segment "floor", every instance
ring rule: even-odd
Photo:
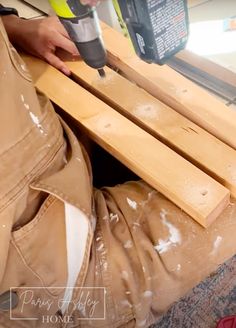
[[[221,266],[218,269],[213,275],[202,282],[169,309],[152,328],[216,328],[217,322],[222,318],[236,314],[236,256],[233,257]],[[234,328],[229,321],[224,327],[227,328]]]

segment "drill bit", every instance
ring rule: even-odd
[[[101,69],[98,69],[98,72],[101,78],[105,78],[106,76],[105,71],[102,67]]]

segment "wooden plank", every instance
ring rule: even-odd
[[[157,138],[186,158],[196,164],[223,184],[231,191],[232,195],[236,197],[236,151],[219,140],[186,118],[158,100],[139,87],[110,69],[106,67],[106,79],[100,79],[96,70],[90,68],[83,61],[66,62],[73,73],[74,77],[84,86],[113,107]]]
[[[81,124],[88,132],[92,138],[119,160],[181,208],[202,225],[206,227],[216,219],[216,218],[229,203],[229,191],[213,179],[194,166],[143,130],[118,113],[110,107],[64,75],[47,64],[33,58],[27,57],[25,59],[31,70],[35,80],[36,87],[43,92],[54,102],[63,109]]]
[[[134,81],[154,96],[180,113],[198,125],[202,127],[218,138],[236,149],[236,112],[220,102],[206,91],[173,70],[166,65],[162,66],[151,64],[147,64],[136,56],[130,45],[130,41],[120,33],[107,26],[106,24],[102,23],[103,34],[109,57],[109,63],[116,67],[126,75],[129,79]]]
[[[193,65],[185,60],[176,56],[171,58],[168,62],[168,66],[195,83],[196,83],[209,91],[216,97],[217,94],[217,99],[226,104],[235,102],[236,87],[228,83],[222,79],[220,79],[215,76],[210,74],[203,68],[203,70],[196,66],[193,60]]]
[[[182,51],[176,55],[176,57],[193,66],[209,74],[214,77],[227,83],[235,87],[236,87],[236,73],[222,66],[221,66],[206,58],[193,53],[193,52],[186,50]],[[235,96],[236,98],[236,93]]]

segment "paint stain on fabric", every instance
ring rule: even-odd
[[[23,71],[27,71],[26,65],[25,64],[21,64],[21,68]]]
[[[180,271],[181,270],[181,266],[182,265],[178,264],[176,270],[176,271]]]
[[[147,298],[151,298],[153,294],[153,292],[149,290],[146,290],[143,294],[144,297]]]
[[[164,240],[163,239],[159,239],[158,242],[159,243],[155,246],[154,247],[156,251],[160,254],[162,254],[168,251],[173,247],[174,247],[179,244],[181,244],[181,235],[178,229],[171,223],[167,220],[167,214],[168,214],[166,210],[162,209],[160,213],[161,220],[164,226],[165,226],[168,228],[169,234],[168,238]]]
[[[97,251],[102,251],[104,248],[104,244],[102,242],[99,246],[98,248],[97,246]]]
[[[124,248],[129,249],[133,247],[133,242],[131,240],[127,240],[124,245]]]
[[[31,118],[35,125],[37,125],[37,126],[39,129],[42,135],[44,132],[42,126],[39,122],[39,118],[34,114],[35,113],[29,112],[29,114]]]
[[[133,201],[127,197],[127,202],[130,207],[134,210],[137,210],[137,203],[134,201]]]
[[[121,276],[124,280],[128,280],[129,279],[129,275],[127,271],[123,271],[121,272]]]
[[[158,193],[158,192],[154,190],[150,192],[149,191],[147,199],[144,200],[140,202],[140,204],[143,208],[148,205],[149,205],[149,204],[153,197],[155,197]]]
[[[118,214],[116,214],[110,213],[110,220],[111,222],[116,221],[117,224],[119,221],[119,219]]]
[[[28,103],[26,103],[25,98],[23,94],[21,94],[20,99],[21,97],[21,101],[22,101],[24,106],[29,113],[30,116],[33,122],[39,129],[41,134],[43,134],[47,135],[47,133],[44,133],[44,131],[42,125],[40,123],[39,119],[35,114],[30,111],[30,107]]]
[[[221,236],[217,236],[213,244],[213,249],[211,253],[211,255],[215,255],[217,252],[218,251],[223,239]]]

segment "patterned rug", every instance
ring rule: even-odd
[[[236,256],[235,256],[221,266],[219,268],[215,274],[207,279],[196,287],[188,294],[178,302],[173,305],[169,310],[152,328],[215,328],[218,321],[223,317],[236,314]]]

